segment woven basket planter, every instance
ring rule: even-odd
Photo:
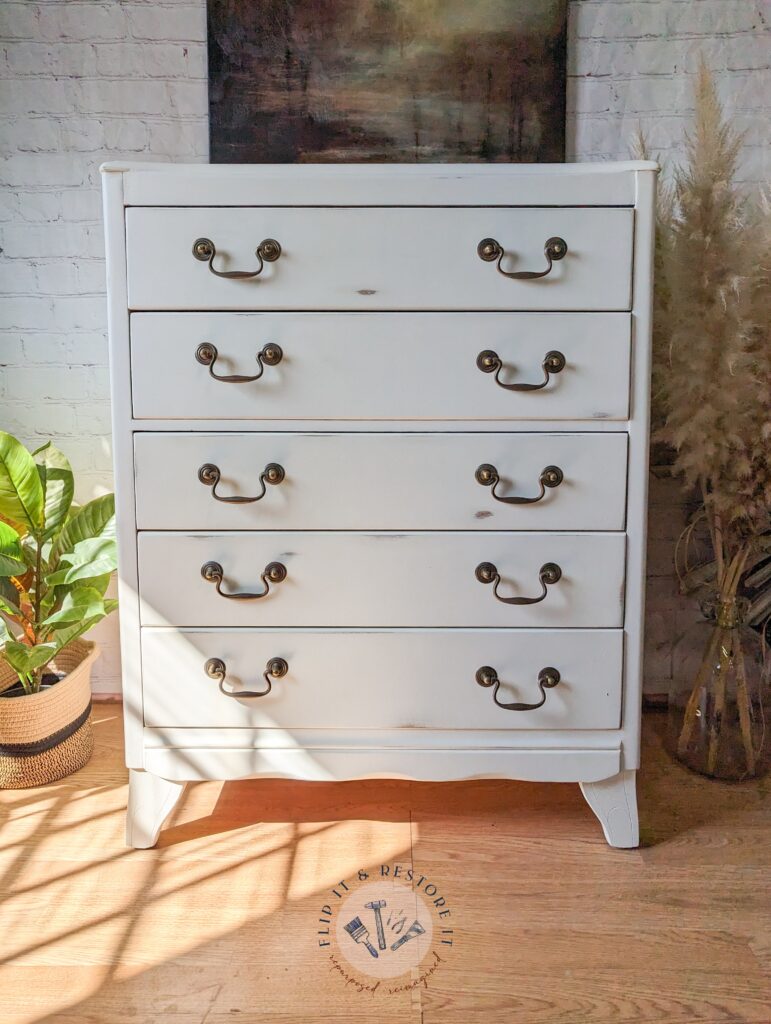
[[[90,678],[92,666],[100,652],[93,642],[77,640],[62,649],[45,670],[66,674],[60,681],[34,694],[15,696],[2,696],[19,681],[14,671],[5,662],[0,662],[0,789],[30,788],[53,782],[79,769],[89,761],[93,751]]]

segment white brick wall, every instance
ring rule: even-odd
[[[0,224],[1,240],[0,391],[3,427],[32,443],[53,435],[70,456],[78,474],[80,501],[110,489],[110,439],[98,164],[107,159],[207,160],[206,20],[204,0],[43,0],[0,5]],[[720,89],[737,125],[747,131],[742,167],[742,180],[755,183],[767,177],[769,148],[769,6],[761,0],[571,0],[569,34],[568,157],[583,160],[622,158],[639,123],[648,133],[654,146],[675,157],[690,107],[690,80],[701,52],[717,73]],[[666,681],[672,610],[677,603],[667,577],[670,537],[681,513],[666,496],[655,505],[652,527],[651,678],[657,690]],[[120,688],[116,624],[108,621],[97,632],[106,652],[96,671],[96,689],[110,693]]]

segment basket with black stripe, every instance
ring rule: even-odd
[[[51,783],[83,767],[90,759],[93,749],[91,690],[90,682],[91,668],[100,652],[94,643],[77,639],[60,651],[46,667],[46,674],[39,692],[25,694],[14,670],[0,660],[0,789],[29,788]]]

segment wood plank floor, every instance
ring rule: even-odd
[[[768,781],[736,785],[709,783],[672,764],[661,749],[662,716],[647,715],[640,793],[644,847],[633,852],[608,849],[577,787],[496,782],[437,785],[390,781],[319,785],[260,781],[190,786],[155,851],[127,851],[122,836],[126,789],[118,706],[96,705],[96,755],[83,772],[37,791],[0,792],[0,1015],[3,1024],[225,1024],[297,1024],[301,1022],[452,1024],[704,1024],[771,1021],[771,786]],[[410,866],[437,885],[451,911],[452,939],[430,977],[366,992],[351,972],[346,980],[319,945],[319,913],[340,881],[380,873],[382,864]]]

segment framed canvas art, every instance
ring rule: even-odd
[[[240,163],[368,161],[377,162],[558,162],[564,160],[566,0],[315,0],[208,0],[208,35],[211,162]]]

